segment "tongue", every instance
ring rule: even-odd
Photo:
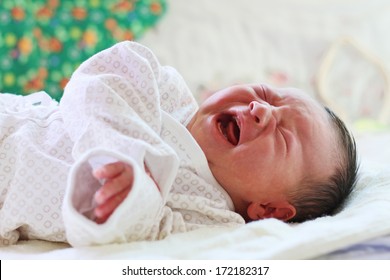
[[[237,145],[239,140],[238,136],[239,134],[238,128],[234,121],[230,121],[227,126],[227,129],[226,127],[228,141],[232,143],[233,145]]]

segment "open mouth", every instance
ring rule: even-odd
[[[240,128],[236,117],[235,116],[226,114],[227,115],[222,115],[218,120],[218,126],[219,130],[228,142],[235,146],[239,143],[240,137]]]

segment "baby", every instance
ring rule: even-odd
[[[67,242],[74,246],[161,239],[172,233],[183,232],[203,227],[224,226],[235,227],[251,221],[267,218],[298,222],[330,214],[339,207],[354,186],[357,174],[356,151],[354,140],[340,120],[330,111],[297,89],[287,88],[279,89],[264,85],[253,84],[233,86],[215,93],[199,107],[182,78],[173,68],[161,65],[149,49],[134,42],[123,42],[97,54],[82,64],[73,75],[59,104],[53,101],[44,93],[37,93],[26,97],[4,94],[0,96],[1,128],[0,159],[1,178],[0,215],[0,240],[2,245],[13,244],[19,239],[39,239]]]

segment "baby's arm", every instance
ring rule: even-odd
[[[74,246],[125,242],[155,237],[156,223],[174,181],[179,162],[176,154],[170,146],[162,141],[160,134],[162,129],[160,99],[160,90],[157,85],[160,78],[160,67],[154,56],[140,46],[126,41],[98,54],[87,61],[74,73],[66,88],[60,103],[60,110],[64,120],[64,127],[75,144],[72,150],[74,161],[69,169],[68,184],[64,197],[63,210],[63,218],[66,229],[68,241]],[[97,210],[101,224],[97,223],[95,218],[95,196],[104,183],[93,176],[93,170],[116,161],[125,162],[131,166],[133,185],[120,187],[126,195],[122,194],[123,201],[115,203],[106,198],[99,204],[106,210]],[[153,177],[148,176],[144,163],[148,164]],[[139,73],[139,76],[133,77],[133,73]],[[109,160],[99,160],[108,156]],[[122,66],[115,68],[118,63]]]

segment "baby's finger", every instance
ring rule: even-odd
[[[98,179],[109,179],[113,178],[117,176],[122,172],[124,171],[125,167],[126,164],[122,162],[118,161],[119,162],[116,162],[104,165],[99,168],[95,169],[93,172],[94,177]]]
[[[96,192],[95,196],[95,200],[98,205],[101,204],[105,203],[107,200],[121,192],[125,190],[129,192],[133,184],[133,169],[129,165],[125,165],[124,172],[120,173],[119,176],[115,177],[112,179],[107,180],[101,188]]]
[[[114,196],[109,199],[103,204],[102,204],[95,208],[94,212],[96,217],[95,221],[100,224],[105,222],[112,214],[119,205],[123,202],[126,197],[128,193],[128,191],[127,190],[123,190],[123,191]]]

